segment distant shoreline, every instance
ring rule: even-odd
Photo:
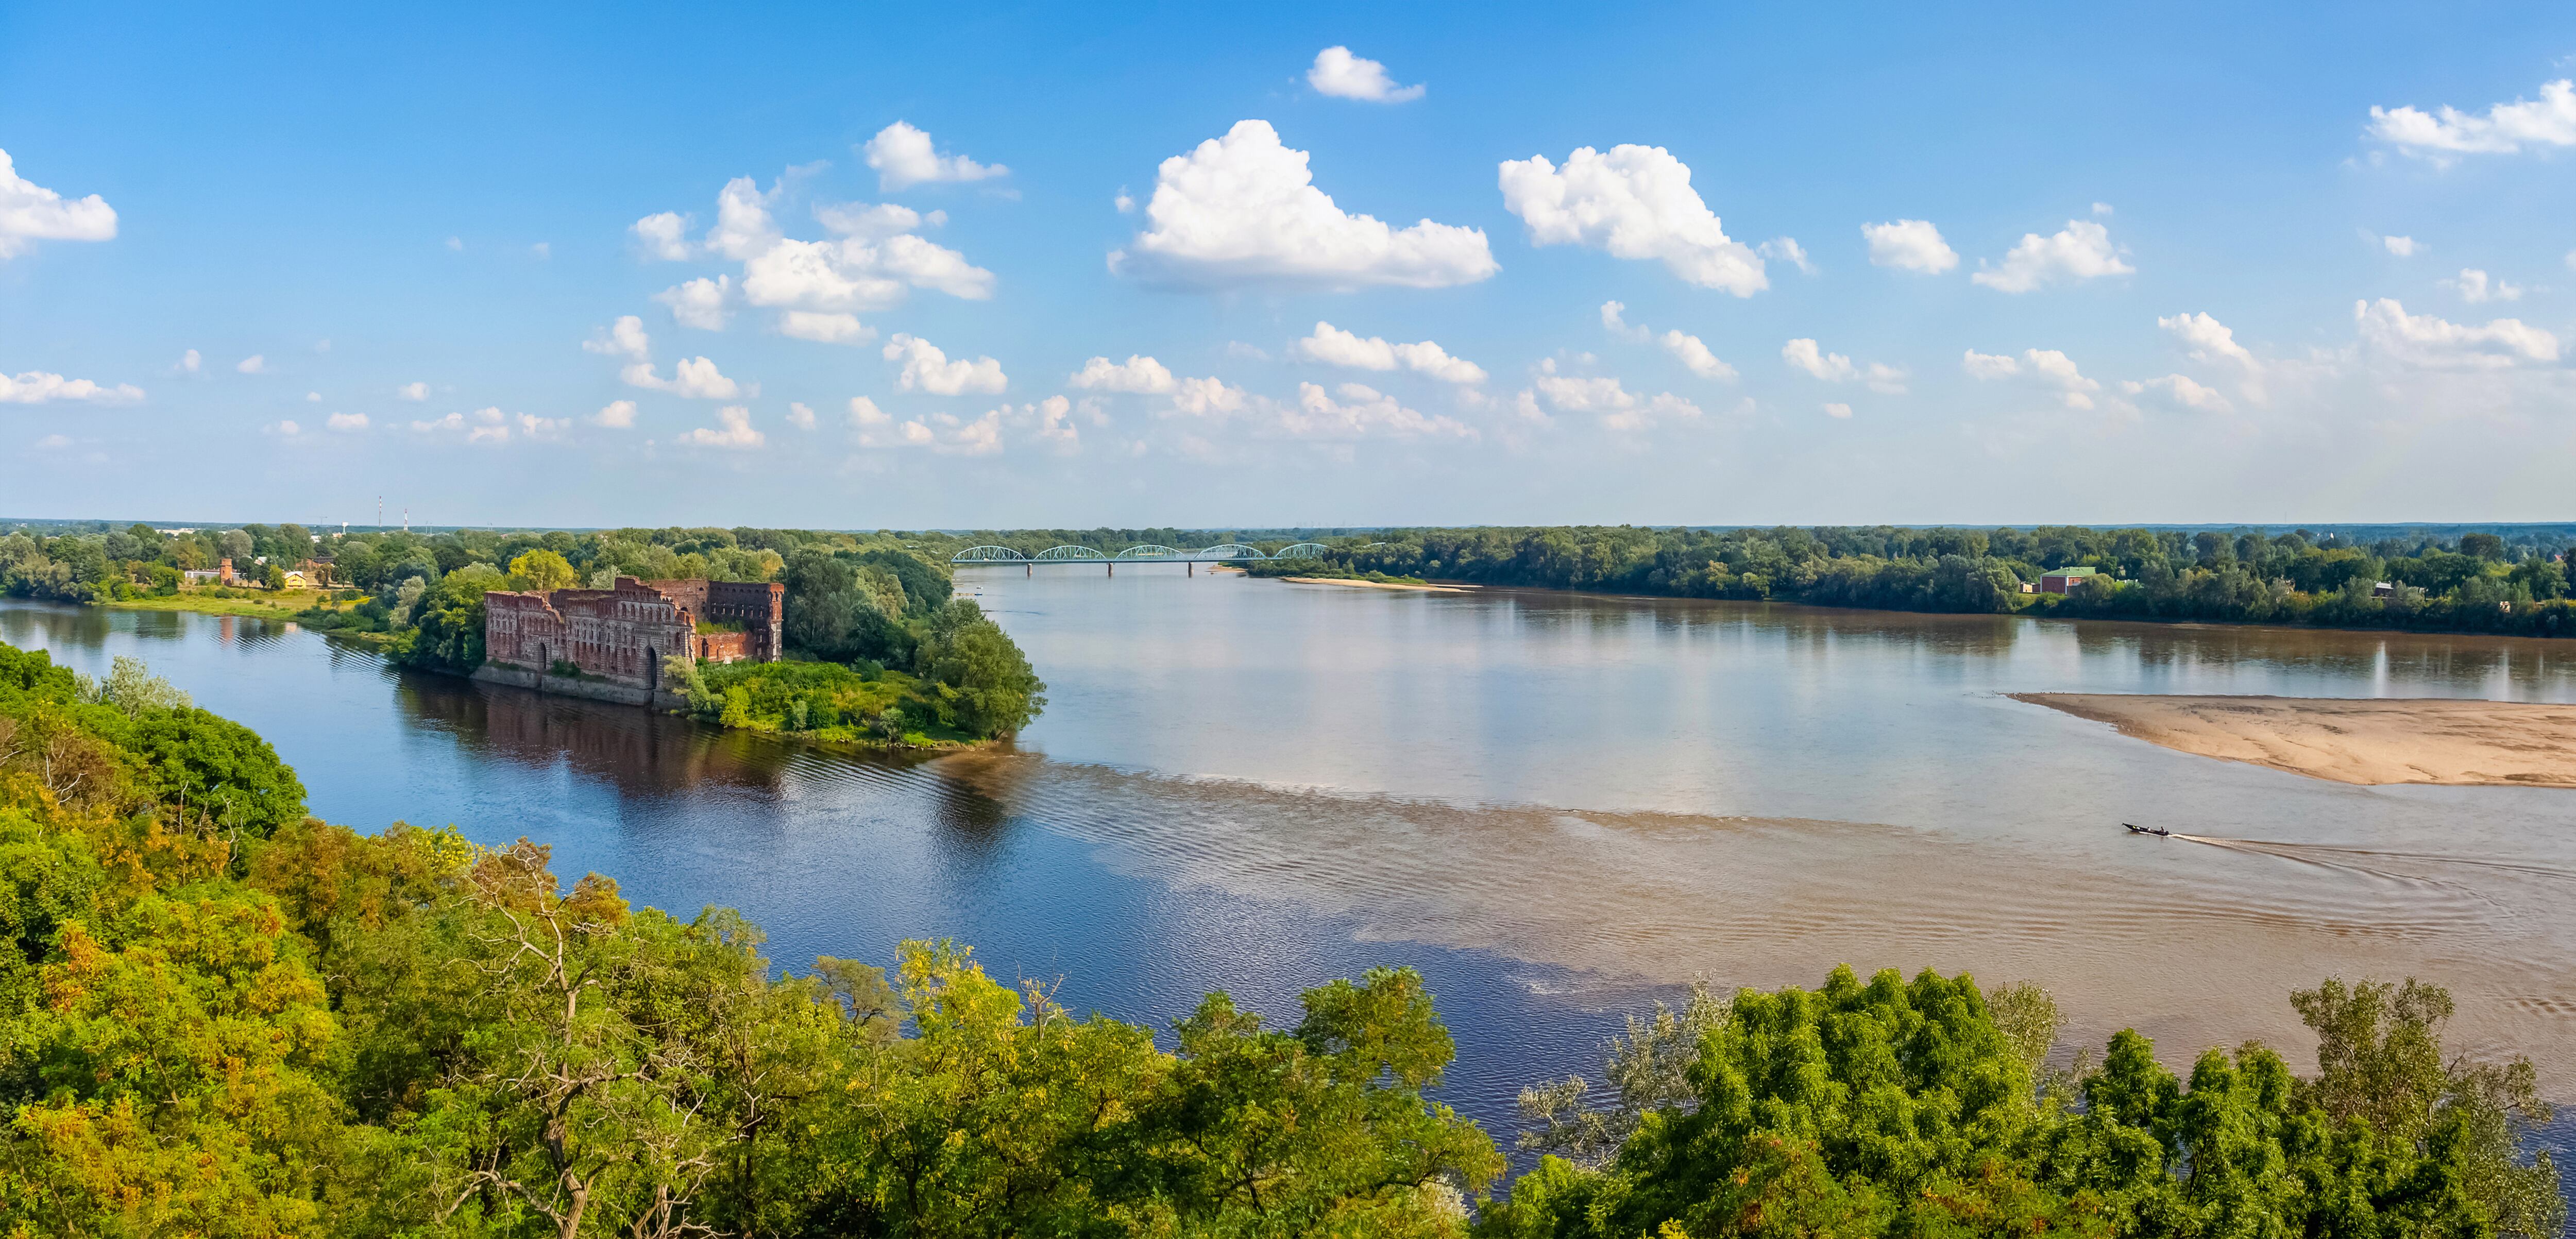
[[[2422,784],[2452,786],[2576,787],[2576,705],[2453,699],[2366,699],[2046,693],[2009,693],[2010,698],[2112,726],[2122,734],[2178,751],[2354,785]]]

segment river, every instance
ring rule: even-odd
[[[1599,1045],[1627,1013],[1695,978],[1721,987],[1818,983],[1836,962],[2036,982],[2058,994],[2074,1045],[2135,1025],[2179,1068],[2202,1048],[2257,1037],[2306,1056],[2288,994],[2325,976],[2435,979],[2456,994],[2455,1048],[2533,1056],[2551,1096],[2576,1099],[2576,792],[2533,788],[2355,787],[2172,752],[2004,695],[2028,690],[2576,700],[2576,646],[2507,639],[1916,615],[1506,591],[1430,594],[1297,585],[1160,567],[959,573],[1050,683],[1048,711],[1011,753],[907,763],[864,760],[627,709],[392,671],[369,653],[284,624],[182,614],[0,605],[0,637],[96,674],[115,653],[138,654],[208,707],[258,729],[303,776],[316,814],[360,827],[453,822],[484,843],[525,836],[554,847],[558,870],[615,875],[631,898],[686,914],[711,903],[739,907],[768,930],[773,959],[794,969],[819,953],[883,961],[903,936],[953,936],[1000,975],[1045,979],[1067,1006],[1165,1026],[1213,988],[1291,1022],[1299,989],[1386,962],[1420,967],[1460,1045],[1444,1096],[1508,1138],[1519,1085],[1597,1065]],[[2120,820],[2163,824],[2230,845],[2129,837]]]

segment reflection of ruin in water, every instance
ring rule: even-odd
[[[783,743],[637,707],[546,694],[446,676],[406,672],[396,680],[396,697],[403,712],[420,724],[451,734],[471,752],[547,769],[559,761],[630,796],[670,794],[709,784],[776,793],[791,751]]]

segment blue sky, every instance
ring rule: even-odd
[[[413,13],[14,3],[0,17],[0,514],[367,522],[382,499],[429,523],[927,525],[2563,520],[2576,436],[2575,10],[2562,5],[2348,6],[2286,14],[2164,4],[2116,14],[1998,6],[1372,6],[987,8],[440,7]]]

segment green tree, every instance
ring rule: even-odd
[[[522,554],[510,561],[508,571],[508,587],[515,590],[546,591],[578,587],[581,583],[581,578],[564,556],[553,550],[540,548]]]
[[[949,723],[981,737],[1011,736],[1034,720],[1045,704],[1045,686],[1014,642],[969,599],[956,599],[942,609],[915,656],[919,673],[939,689],[935,704]]]
[[[507,584],[501,574],[487,564],[471,563],[448,573],[420,595],[412,617],[413,631],[402,635],[390,648],[393,658],[407,667],[469,675],[484,662],[485,593]]]

